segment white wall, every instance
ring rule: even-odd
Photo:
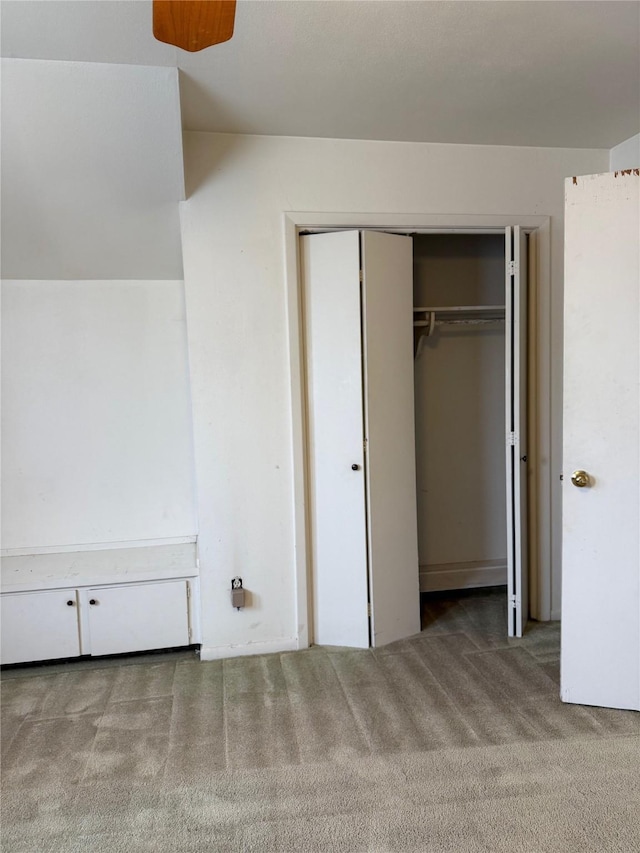
[[[561,383],[563,179],[569,175],[607,171],[609,151],[464,146],[186,133],[185,142],[188,199],[182,206],[183,243],[198,485],[202,589],[203,645],[215,654],[284,647],[293,643],[306,616],[296,623],[291,371],[289,354],[283,211],[313,211],[406,214],[495,214],[503,217],[536,214],[552,216],[552,288],[538,296],[542,327],[540,365],[543,394],[540,430],[543,441],[540,464],[552,481],[553,537],[553,567],[547,554],[541,571],[553,574],[553,611],[559,607],[559,504]],[[255,595],[252,606],[239,613],[230,607],[228,591],[231,576],[241,574]]]
[[[193,451],[183,281],[3,281],[2,286],[2,460],[2,548],[32,550],[50,547],[169,539],[197,534],[193,473]]]
[[[610,150],[610,160],[609,171],[623,170],[635,168],[640,168],[640,133],[624,141]]]
[[[197,531],[194,491],[193,449],[178,203],[184,196],[180,106],[177,69],[78,62],[7,59],[2,60],[2,202],[3,402],[2,425],[3,475],[3,548],[30,552],[82,546],[93,548],[194,537]],[[38,558],[46,570],[50,562],[47,554]]]

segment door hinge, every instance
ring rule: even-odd
[[[370,619],[372,615],[372,609],[371,604],[372,603],[368,602],[367,607],[367,614]]]
[[[518,270],[517,265],[515,261],[509,261],[508,264],[508,275],[513,276],[517,275]]]
[[[507,433],[507,445],[512,446],[516,446],[517,442],[517,437],[516,432],[512,431]]]
[[[513,609],[517,609],[520,605],[520,597],[516,595],[509,595],[508,600],[509,606]]]
[[[363,441],[363,451],[365,455],[368,451],[368,439],[365,438]]]
[[[363,271],[362,268],[359,272],[359,280],[361,284],[363,281]]]

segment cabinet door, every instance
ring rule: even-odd
[[[82,605],[88,615],[87,620],[91,655],[103,655],[188,645],[190,641],[188,587],[187,580],[87,589],[82,592]]]
[[[3,594],[1,600],[1,664],[15,663],[80,656],[80,648],[77,595],[76,590],[55,590],[55,591]]]

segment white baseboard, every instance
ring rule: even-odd
[[[200,658],[204,661],[209,661],[242,656],[247,656],[292,651],[296,651],[300,647],[296,638],[281,638],[281,639],[270,641],[249,643],[240,645],[208,646],[202,645],[200,651]]]
[[[451,590],[489,586],[503,585],[507,583],[507,561],[496,560],[489,561],[420,565],[420,592]]]

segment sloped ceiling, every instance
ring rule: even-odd
[[[2,278],[23,279],[182,279],[178,202],[184,195],[177,69],[70,62],[2,60]]]
[[[181,70],[183,126],[191,130],[458,143],[611,148],[640,130],[640,4],[636,2],[566,2],[471,0],[467,2],[408,2],[401,0],[238,0],[235,35],[229,42],[193,55],[159,43],[151,36],[151,0],[3,0],[2,52],[4,56],[97,62],[175,66]]]

